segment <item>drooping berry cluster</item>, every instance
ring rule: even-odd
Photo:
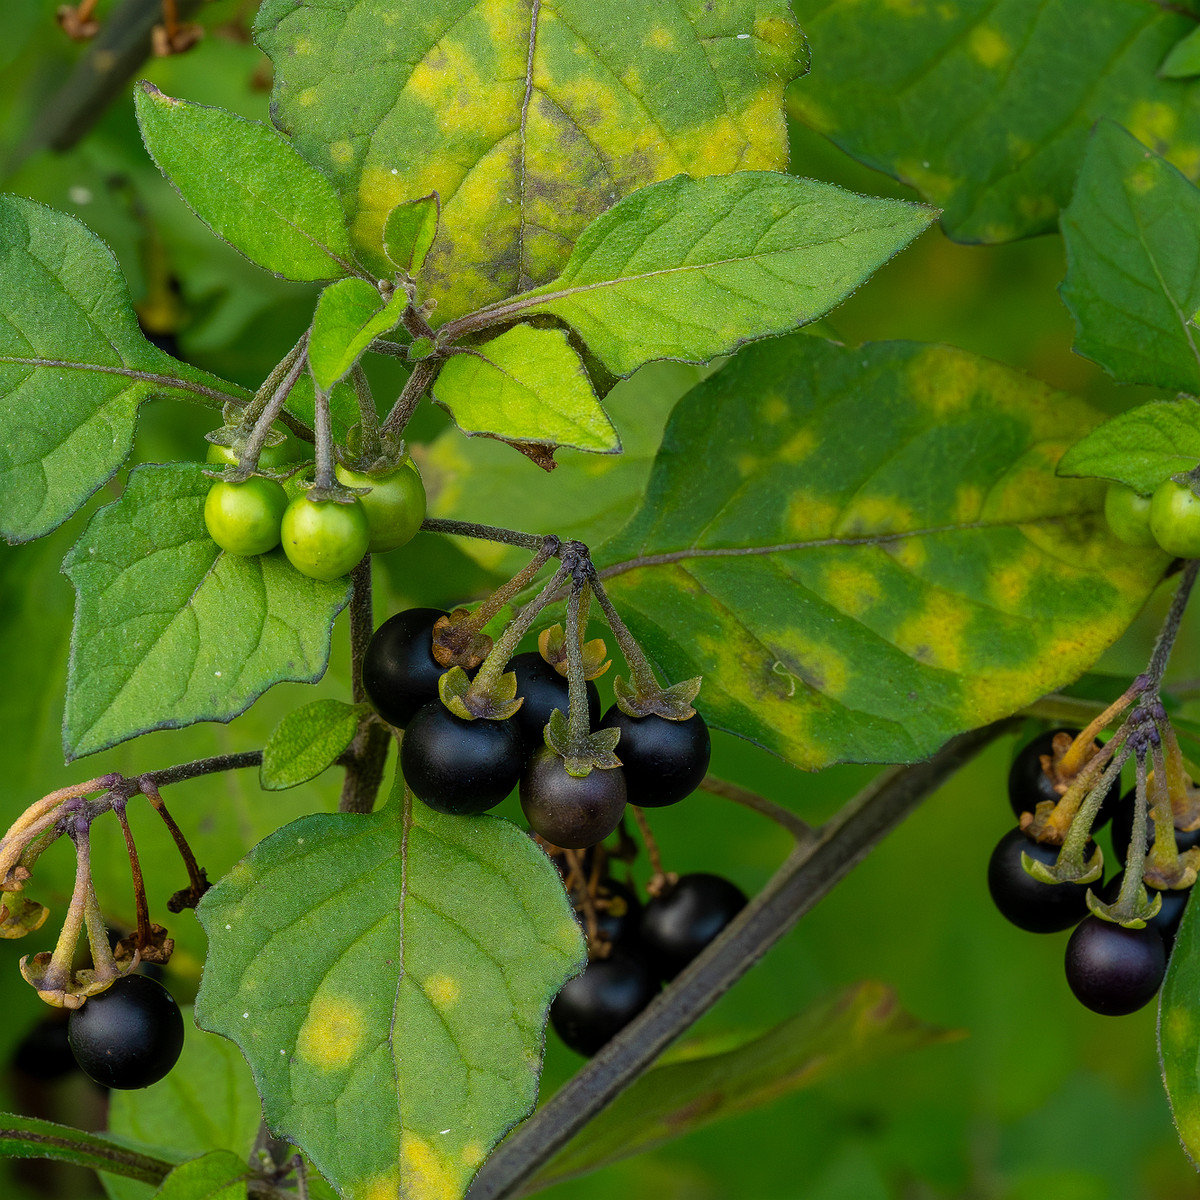
[[[997,908],[1012,923],[1029,932],[1052,933],[1074,928],[1065,952],[1066,977],[1075,996],[1089,1009],[1107,1015],[1124,1015],[1143,1007],[1157,994],[1196,873],[1200,841],[1200,807],[1162,704],[1146,697],[1151,681],[1141,676],[1127,693],[1086,730],[1058,729],[1040,735],[1018,753],[1008,777],[1009,800],[1021,824],[1001,839],[988,862],[988,886]],[[1090,835],[1111,819],[1114,852],[1123,868],[1099,888],[1104,857]],[[1093,735],[1131,702],[1134,706],[1111,740],[1103,746]],[[1134,789],[1120,796],[1120,767],[1130,756],[1136,760],[1139,781]]]
[[[401,770],[412,793],[434,810],[455,815],[478,814],[495,806],[517,787],[525,816],[534,832],[557,847],[580,849],[595,845],[615,831],[628,802],[646,808],[676,803],[697,788],[709,766],[710,738],[703,717],[689,706],[699,682],[693,680],[688,697],[661,687],[601,591],[595,593],[621,643],[634,676],[634,685],[616,680],[617,700],[603,715],[594,679],[609,667],[603,639],[585,642],[586,610],[596,584],[586,548],[548,543],[515,582],[527,583],[553,554],[560,554],[564,564],[538,596],[527,604],[495,643],[480,630],[500,604],[495,596],[473,612],[409,609],[390,618],[375,631],[365,654],[362,681],[367,695],[386,722],[405,731],[401,746]],[[543,632],[538,650],[512,655],[539,611],[564,585],[568,587],[568,631],[557,625]],[[512,594],[510,584],[496,596]]]
[[[569,893],[588,934],[589,961],[584,971],[566,984],[551,1006],[549,1021],[565,1045],[586,1057],[596,1053],[649,1005],[665,983],[669,983],[716,938],[748,902],[744,893],[727,879],[708,873],[656,877],[649,886],[655,891],[644,905],[631,882],[621,882],[607,873],[605,848],[597,847],[595,852],[572,857],[565,870]]]

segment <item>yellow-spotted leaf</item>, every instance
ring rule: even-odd
[[[449,411],[458,425],[467,433],[483,433],[508,440],[574,448],[605,453],[617,453],[621,447],[618,435],[595,394],[581,360],[563,330],[543,330],[519,324],[479,348],[452,356],[444,365],[433,387],[434,398]]]
[[[410,796],[399,778],[388,806],[371,815],[315,815],[287,825],[260,844],[207,894],[197,911],[211,946],[196,1009],[198,1023],[237,1042],[253,1071],[270,1128],[300,1146],[346,1200],[456,1200],[499,1137],[534,1107],[548,1004],[561,985],[584,965],[583,940],[553,865],[521,830],[500,818],[441,816]]]
[[[684,175],[638,190],[586,228],[562,274],[547,286],[493,308],[478,319],[495,320],[521,314],[551,314],[570,324],[611,373],[626,377],[647,361],[666,358],[703,364],[751,340],[792,330],[828,312],[937,218],[936,211],[917,204],[858,195],[832,185],[773,172],[745,172],[696,180]]]
[[[1200,85],[1156,76],[1174,46],[1195,29],[1195,5],[1147,0],[917,0],[795,0],[795,12],[812,44],[813,73],[788,91],[789,112],[859,159],[917,188],[928,201],[944,209],[943,224],[950,237],[967,242],[1000,242],[1056,229],[1058,209],[1067,203],[1095,121],[1111,117],[1193,179],[1200,176]]]
[[[442,206],[441,229],[420,275],[425,289],[439,300],[434,319],[443,321],[554,278],[582,228],[617,200],[640,186],[684,172],[696,176],[750,169],[782,170],[788,161],[782,90],[805,66],[805,43],[786,0],[686,0],[650,5],[641,0],[325,0],[267,0],[260,10],[255,33],[276,66],[273,110],[279,124],[306,157],[335,180],[351,218],[353,236],[365,259],[384,271],[384,222],[399,203],[438,192]]]
[[[1100,482],[1056,478],[1055,467],[1065,448],[1100,420],[1089,406],[997,364],[948,347],[886,342],[850,350],[803,335],[751,346],[681,400],[672,415],[639,512],[595,557],[617,608],[672,681],[704,675],[698,706],[711,723],[749,739],[808,769],[839,761],[913,761],[956,733],[1014,711],[1079,676],[1128,625],[1163,574],[1166,555],[1122,546],[1106,531]]]

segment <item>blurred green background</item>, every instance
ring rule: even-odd
[[[1153,1008],[1117,1021],[1093,1015],[1074,1003],[1061,973],[1065,935],[1037,937],[1009,927],[990,906],[983,873],[992,846],[1011,824],[1003,781],[1017,740],[1006,738],[923,806],[705,1018],[699,1032],[764,1029],[837,987],[871,977],[895,987],[902,1005],[922,1020],[967,1033],[963,1039],[880,1063],[696,1133],[655,1152],[544,1193],[559,1198],[650,1200],[933,1200],[1164,1200],[1200,1194],[1195,1172],[1178,1146],[1157,1073]],[[0,12],[0,152],[5,188],[73,213],[104,237],[120,260],[147,330],[175,338],[182,356],[232,380],[255,387],[297,337],[311,313],[314,289],[273,280],[215,241],[158,175],[142,151],[127,94],[105,112],[89,136],[67,153],[27,152],[30,133],[81,51],[58,32],[49,0],[11,0]],[[120,476],[64,529],[37,544],[0,550],[0,823],[6,824],[39,795],[88,772],[145,770],[221,751],[259,746],[282,713],[315,695],[348,695],[345,618],[335,630],[334,664],[320,687],[281,686],[233,724],[154,734],[70,768],[64,767],[59,734],[73,595],[58,565],[95,507],[119,493]],[[1154,393],[1113,385],[1096,366],[1071,353],[1072,324],[1055,291],[1065,269],[1061,239],[1054,236],[998,247],[958,247],[933,230],[894,261],[815,331],[850,343],[895,338],[945,342],[999,359],[1114,412]],[[431,408],[413,426],[436,505],[499,521],[498,511],[566,512],[574,524],[556,530],[596,538],[617,525],[628,508],[592,486],[610,467],[568,452],[551,476],[496,443],[470,446]],[[278,824],[337,802],[333,775],[288,793],[262,793],[249,773],[174,787],[166,799],[214,878]],[[189,54],[148,63],[143,72],[167,92],[266,119],[270,66],[247,38],[253,3],[216,0],[202,10],[207,37]],[[671,870],[720,870],[751,892],[763,883],[788,850],[785,834],[752,813],[702,794],[655,815],[655,827]],[[46,1012],[16,971],[19,955],[50,945],[52,924],[25,943],[0,942],[0,1106],[102,1129],[104,1098],[77,1076],[41,1082],[12,1063]],[[497,561],[424,534],[378,564],[377,611],[471,599],[498,581]],[[820,822],[871,776],[871,768],[845,767],[807,776],[730,737],[717,737],[713,769]],[[697,377],[691,369],[655,367],[612,396],[613,410],[639,414],[623,427],[634,475],[648,464],[670,402]],[[200,458],[214,412],[157,404],[145,408],[135,455],[140,462]],[[912,194],[799,127],[793,130],[793,170],[881,196]],[[94,1179],[55,1165],[0,1167],[0,1196],[8,1200],[94,1195]],[[132,814],[155,904],[184,882],[162,830],[140,811]],[[96,831],[101,897],[114,920],[131,921],[128,872],[114,828]],[[190,913],[171,923],[180,946],[169,980],[182,999],[195,991],[204,942]],[[1143,665],[1164,600],[1162,594],[1101,666],[1128,677]],[[45,857],[33,895],[60,907],[71,884],[69,854],[61,845]],[[581,1061],[549,1037],[544,1095],[568,1077]],[[1176,651],[1175,678],[1196,676],[1200,621],[1192,619]],[[388,404],[403,380],[398,366],[371,367],[378,397]]]

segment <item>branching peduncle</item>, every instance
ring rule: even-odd
[[[503,528],[474,523],[441,518],[428,518],[423,521],[421,531],[485,540],[521,548],[534,552],[540,551],[547,539],[541,536]]]
[[[1180,582],[1175,593],[1167,616],[1157,639],[1147,671],[1150,681],[1149,689],[1153,694],[1157,694],[1182,622],[1183,616],[1200,568],[1200,560],[1189,560],[1185,565]]]

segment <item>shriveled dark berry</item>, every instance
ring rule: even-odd
[[[88,998],[81,1008],[72,1011],[68,1020],[68,1042],[81,1069],[98,1084],[117,1089],[143,1088],[163,1078],[178,1060],[184,1041],[184,1021],[176,1001],[163,985],[145,975],[125,975],[103,992]]]
[[[562,758],[550,747],[544,745],[530,757],[520,781],[519,797],[523,811],[533,830],[549,842],[568,849],[582,849],[596,844],[615,831],[625,810],[626,788],[623,770],[619,767],[610,769],[595,768],[584,777],[573,777],[567,772]]]
[[[593,1055],[645,1008],[659,991],[659,982],[641,959],[617,949],[608,958],[591,960],[583,973],[567,983],[551,1005],[550,1021],[557,1034],[568,1047],[585,1056]]]
[[[1073,728],[1058,728],[1040,734],[1018,752],[1010,768],[1008,779],[1008,793],[1011,807],[1018,818],[1025,812],[1035,813],[1037,804],[1047,800],[1055,804],[1061,798],[1042,766],[1041,757],[1052,755],[1053,740],[1059,733],[1067,733],[1073,738],[1081,731]],[[1111,785],[1093,823],[1093,829],[1099,829],[1113,816],[1120,794],[1119,776]],[[1094,743],[1098,748],[1103,744],[1097,739]]]
[[[1091,1010],[1106,1015],[1124,1015],[1136,1011],[1153,999],[1163,980],[1166,968],[1166,956],[1160,932],[1150,924],[1141,929],[1130,929],[1089,915],[1073,932],[1067,944],[1065,962],[1067,980],[1077,999]]]
[[[676,803],[694,791],[703,779],[709,765],[711,746],[708,728],[698,712],[686,721],[673,721],[654,715],[638,718],[627,715],[615,704],[604,715],[600,726],[620,729],[621,733],[616,752],[624,767],[629,803],[642,807],[660,807]]]
[[[747,897],[735,884],[717,875],[705,873],[695,873],[681,876],[678,881],[646,905],[639,930],[640,940],[652,964],[666,980],[673,979],[710,944],[746,905]]]
[[[544,729],[553,710],[557,708],[566,716],[569,709],[569,692],[568,681],[536,651],[515,655],[506,668],[517,676],[517,696],[523,698],[523,704],[513,718],[520,728],[527,748],[531,753],[544,744]],[[593,729],[599,721],[601,713],[600,697],[595,683],[586,681],[590,725]]]
[[[431,808],[446,814],[467,815],[480,813],[500,803],[518,783],[524,763],[523,746],[518,729],[511,720],[463,720],[452,713],[437,699],[423,706],[410,721],[401,744],[400,763],[404,779],[415,795]]]
[[[414,608],[395,614],[379,626],[368,643],[363,662],[362,681],[368,697],[384,720],[397,727],[404,728],[420,708],[438,697],[438,682],[445,669],[432,656],[432,634],[434,623],[447,614],[441,610],[429,608]]]
[[[1035,879],[1025,871],[1022,862],[1022,853],[1028,854],[1032,859],[1050,865],[1056,862],[1061,848],[1035,842],[1016,828],[1005,835],[994,849],[988,864],[987,881],[993,901],[1002,915],[1019,928],[1036,933],[1050,933],[1062,931],[1076,924],[1087,914],[1086,887],[1075,883],[1047,884]],[[1095,848],[1089,842],[1087,854]]]

